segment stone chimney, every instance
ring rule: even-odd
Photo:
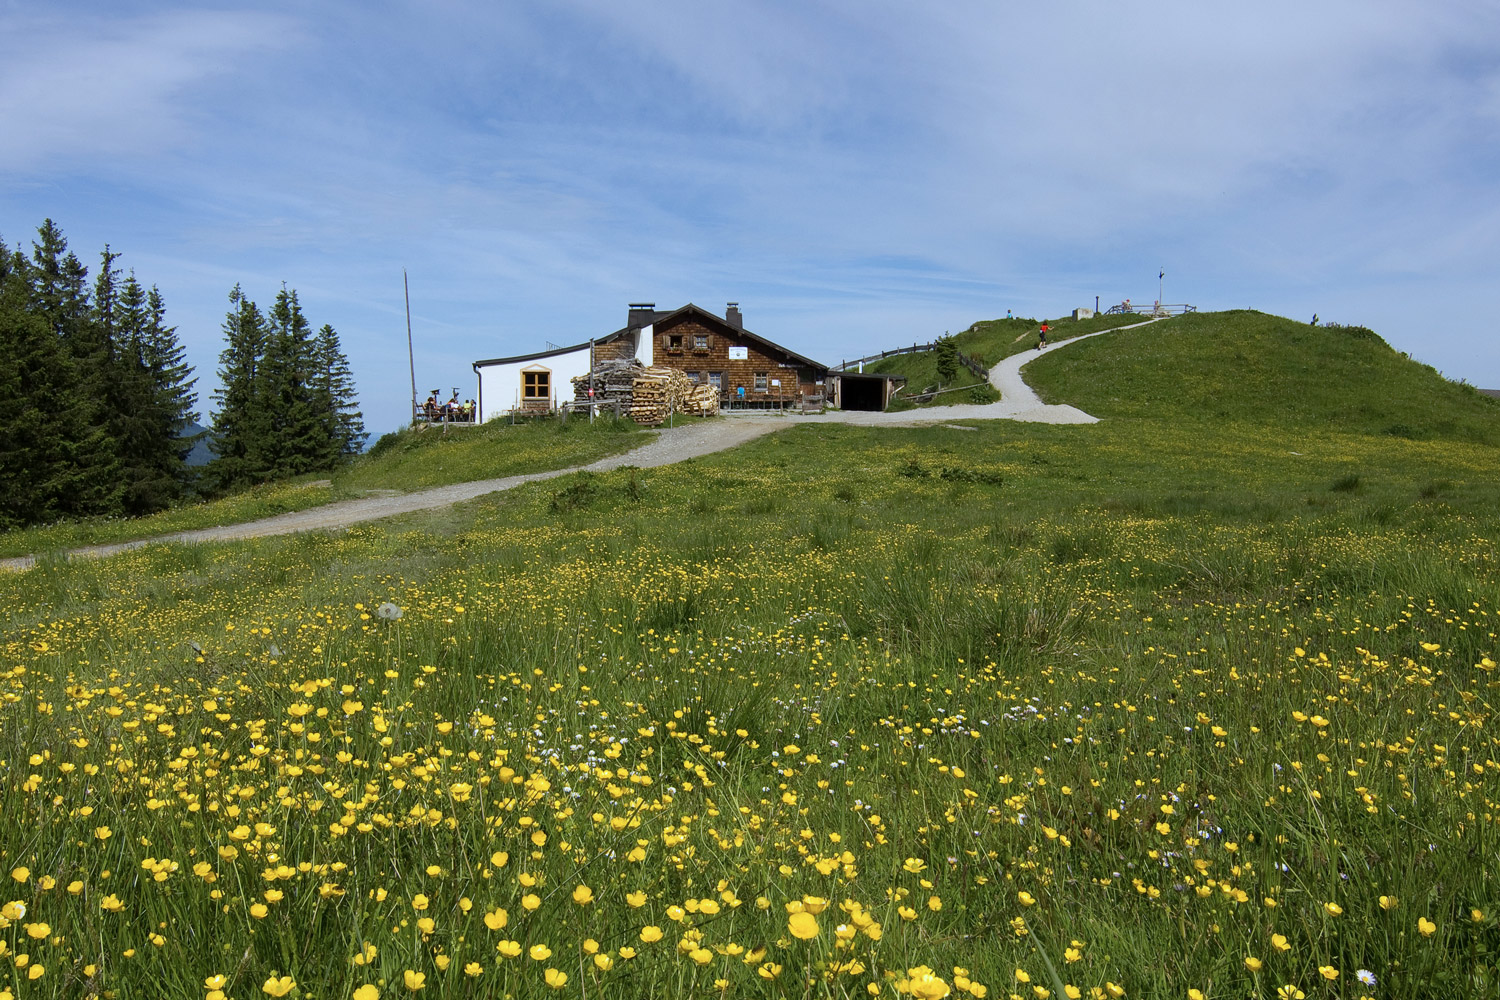
[[[743,318],[737,302],[729,302],[726,307],[725,320],[729,325],[738,329],[743,329]]]
[[[654,324],[655,312],[654,303],[631,303],[628,308],[627,328],[637,329]]]

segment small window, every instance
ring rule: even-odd
[[[756,392],[763,392],[767,391],[768,385],[768,378],[767,373],[761,372],[754,375],[754,387]]]
[[[551,392],[550,383],[550,372],[545,371],[523,372],[522,395],[524,399],[530,400],[545,399],[550,399]]]
[[[694,336],[694,349],[700,351],[705,351],[709,349],[709,337],[705,334],[698,334]]]
[[[698,384],[702,379],[702,373],[695,371],[689,371],[684,374],[693,382]]]
[[[683,339],[682,335],[667,335],[665,339],[667,351],[681,351],[683,348]]]
[[[708,377],[709,383],[716,391],[722,392],[724,380],[724,372],[711,372]]]

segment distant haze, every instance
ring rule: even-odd
[[[354,369],[368,426],[376,436],[406,421],[410,394],[401,269],[410,271],[418,389],[475,394],[471,361],[578,342],[622,326],[628,302],[742,304],[747,328],[828,363],[1005,315],[1057,316],[1076,306],[1155,299],[1162,268],[1165,300],[1362,324],[1451,377],[1500,388],[1500,343],[1492,316],[1499,256],[1500,8],[1491,3],[1351,2],[1025,4],[593,2],[397,5],[260,3],[199,8],[128,2],[105,6],[64,1],[43,7],[0,2],[0,237],[15,246],[50,215],[90,267],[107,241],[146,284],[158,284],[199,373],[206,419],[230,287],[268,304],[284,281],[297,289],[310,322],[336,326]]]

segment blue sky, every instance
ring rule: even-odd
[[[401,273],[410,272],[418,388],[475,388],[470,362],[583,340],[622,326],[628,302],[742,304],[748,328],[829,363],[1006,314],[1059,315],[1078,305],[1155,299],[1158,268],[1166,269],[1166,301],[1364,324],[1449,377],[1500,388],[1500,331],[1493,319],[1500,253],[1500,7],[1490,1],[1417,5],[1376,0],[1219,5],[1198,3],[595,2],[497,3],[26,4],[0,0],[0,236],[14,247],[51,216],[89,264],[107,241],[145,281],[159,285],[209,399],[232,285],[267,305],[283,281],[298,290],[309,318],[340,330],[373,432],[400,426],[410,397]]]

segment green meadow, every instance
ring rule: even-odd
[[[1082,427],[972,421],[966,429],[799,426],[675,467],[565,476],[444,510],[320,533],[213,546],[153,546],[99,562],[45,559],[30,573],[0,576],[4,652],[0,676],[0,997],[593,997],[1456,997],[1500,994],[1500,751],[1494,729],[1500,605],[1500,412],[1491,400],[1403,358],[1372,335],[1232,312],[1204,314],[1092,339],[1045,356],[1027,371],[1039,392],[1105,418]],[[448,473],[419,444],[388,443],[384,456],[416,485]],[[535,439],[504,433],[481,439],[491,469],[534,458]],[[599,427],[562,432],[558,446],[614,441]]]
[[[421,430],[405,430],[383,436],[364,454],[330,473],[314,473],[264,484],[230,495],[184,504],[147,517],[82,519],[0,534],[0,556],[40,554],[247,521],[379,493],[405,492],[465,481],[503,477],[585,464],[639,446],[646,438],[639,426],[628,420],[600,419],[591,424],[586,419],[560,423],[548,420],[510,424],[499,420],[477,427],[439,425]]]

